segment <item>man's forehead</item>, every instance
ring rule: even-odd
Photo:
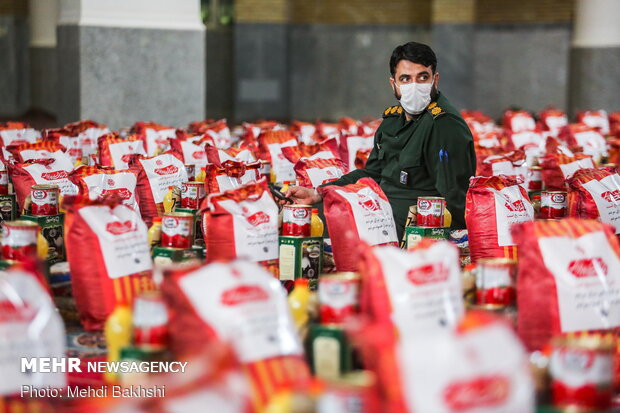
[[[422,72],[432,73],[432,69],[431,66],[425,66],[421,64],[412,62],[408,60],[402,60],[397,63],[396,69],[396,75],[399,76],[405,74],[414,76]]]

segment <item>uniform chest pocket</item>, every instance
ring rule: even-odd
[[[424,164],[419,154],[408,154],[403,152],[399,158],[399,184],[412,188],[417,187],[420,182],[425,180],[429,177]]]

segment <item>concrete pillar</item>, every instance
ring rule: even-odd
[[[30,63],[31,107],[40,110],[56,115],[57,111],[57,80],[56,39],[56,27],[58,19],[59,0],[29,0],[30,32]]]
[[[617,20],[620,15],[620,0],[577,0],[571,53],[570,72],[570,108],[572,113],[586,109],[605,109],[609,111],[620,110],[620,94],[617,89],[620,82],[620,25]]]
[[[26,112],[29,106],[30,94],[28,47],[27,3],[20,0],[0,0],[0,116],[9,118],[19,116]]]
[[[440,75],[439,89],[446,95],[454,106],[459,109],[474,107],[474,59],[476,0],[433,0],[432,9],[432,46],[438,58],[438,71]]]
[[[59,21],[57,29],[59,122],[63,123],[83,119],[92,119],[114,128],[129,126],[136,121],[154,121],[175,126],[185,126],[189,121],[203,119],[205,115],[205,31],[200,16],[200,0],[61,0]]]

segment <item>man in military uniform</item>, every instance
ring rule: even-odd
[[[357,169],[328,184],[341,186],[354,183],[364,177],[371,177],[378,182],[391,204],[399,238],[402,239],[409,206],[415,205],[419,196],[440,196],[445,198],[448,210],[452,213],[452,229],[465,229],[464,211],[465,197],[469,183],[469,178],[475,174],[476,162],[472,135],[466,123],[457,111],[437,88],[439,79],[436,56],[428,45],[412,42],[396,47],[390,59],[390,84],[400,104],[386,109],[383,114],[383,121],[377,129],[374,139],[374,146],[364,169]],[[298,204],[313,204],[321,201],[321,196],[313,189],[292,187],[286,195]]]

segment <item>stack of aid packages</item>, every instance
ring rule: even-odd
[[[620,162],[620,115],[586,111],[570,126],[562,111],[545,110],[537,122],[527,112],[507,112],[501,128],[480,112],[463,113],[475,137],[479,168],[467,195],[466,231],[449,231],[451,218],[443,199],[428,197],[411,206],[404,239],[399,241],[389,200],[374,180],[365,177],[349,185],[325,185],[365,165],[379,121],[364,123],[345,117],[335,124],[261,121],[230,128],[224,119],[192,122],[184,130],[145,121],[116,132],[89,120],[39,132],[22,123],[1,124],[0,210],[3,229],[0,285],[0,385],[0,413],[22,411],[64,412],[73,407],[89,412],[179,412],[458,413],[535,413],[537,404],[604,411],[620,385],[620,352],[615,333],[620,323],[620,243],[620,178],[609,162]],[[23,384],[38,388],[165,387],[165,396],[66,400],[19,394]],[[86,368],[88,361],[160,362],[173,360],[184,364],[184,373],[95,373]],[[64,357],[79,357],[83,372],[53,373],[22,372],[21,357]],[[293,205],[280,201],[293,185],[316,189],[323,197],[323,206]]]

